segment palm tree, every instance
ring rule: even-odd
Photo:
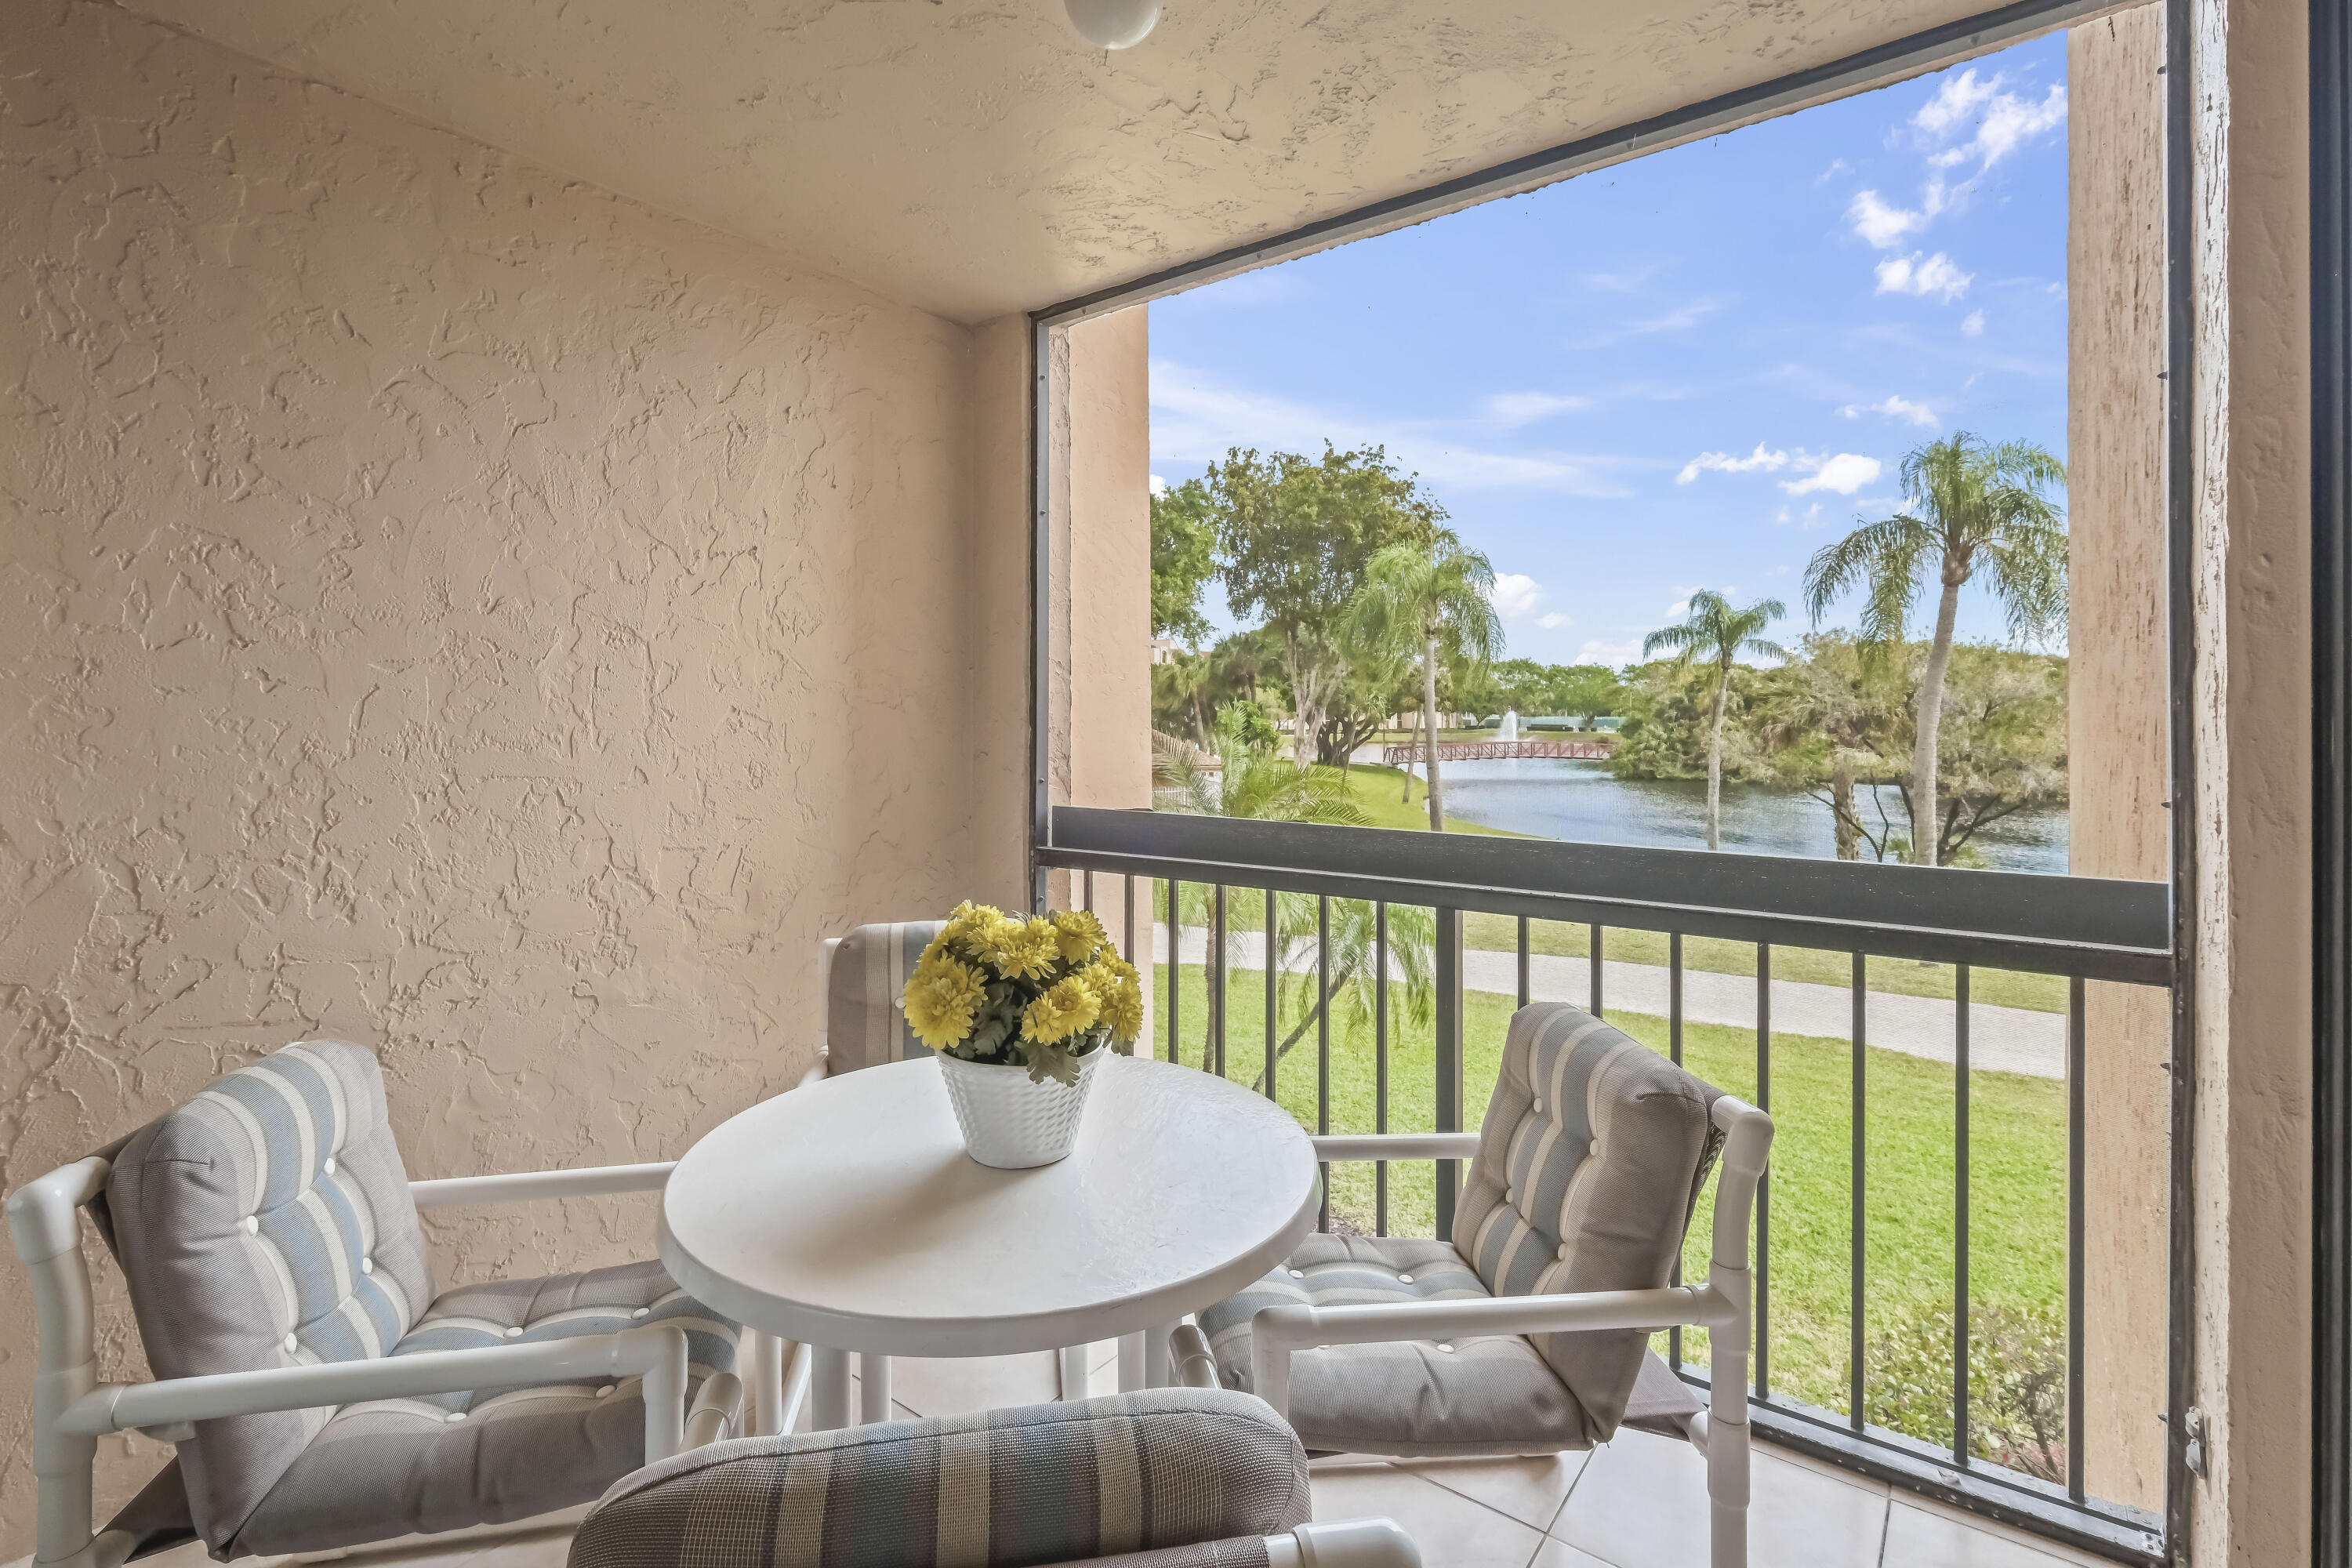
[[[1832,603],[1858,584],[1867,586],[1860,632],[1864,645],[1881,653],[1905,639],[1908,615],[1931,564],[1941,585],[1936,626],[1918,689],[1910,791],[1913,859],[1919,865],[1935,865],[1940,835],[1937,792],[1939,721],[1959,590],[1980,571],[2006,614],[2012,637],[2045,638],[2065,624],[2067,541],[2063,508],[2044,492],[2065,482],[2064,465],[2044,447],[2026,440],[1992,444],[1962,431],[1911,451],[1899,470],[1907,510],[1885,520],[1867,523],[1816,553],[1806,570],[1805,603],[1816,625]]]
[[[1428,811],[1433,832],[1444,829],[1437,752],[1437,675],[1441,656],[1450,662],[1491,663],[1504,644],[1501,622],[1490,598],[1495,575],[1487,557],[1443,534],[1434,540],[1391,544],[1376,553],[1367,564],[1366,580],[1350,603],[1348,616],[1349,634],[1366,642],[1417,652],[1421,659]]]
[[[1787,659],[1784,647],[1759,635],[1772,622],[1787,613],[1780,600],[1765,599],[1736,612],[1717,592],[1701,589],[1690,595],[1685,621],[1652,632],[1643,642],[1645,659],[1662,649],[1677,651],[1679,663],[1686,666],[1702,658],[1714,667],[1708,750],[1706,847],[1710,851],[1719,848],[1720,799],[1722,742],[1733,664],[1740,654]]]
[[[1219,710],[1216,732],[1218,769],[1207,769],[1189,748],[1160,744],[1154,754],[1155,784],[1182,792],[1183,810],[1199,815],[1361,826],[1367,820],[1339,771],[1321,765],[1302,767],[1275,749],[1249,742],[1238,703]],[[1377,950],[1377,912],[1368,900],[1330,900],[1330,991],[1318,995],[1318,976],[1299,963],[1318,932],[1318,900],[1309,894],[1259,895],[1277,897],[1275,951],[1266,957],[1281,973],[1281,987],[1291,1005],[1308,1005],[1278,1045],[1277,1060],[1286,1056],[1328,1007],[1341,1023],[1360,1024],[1370,1016]],[[1425,1020],[1433,1002],[1434,921],[1429,909],[1401,905],[1389,908],[1387,934],[1391,977],[1402,982],[1408,1014]],[[1223,984],[1244,943],[1243,931],[1261,929],[1263,905],[1252,920],[1244,892],[1222,951],[1213,944],[1204,954],[1204,980],[1213,992]],[[1212,925],[1211,888],[1193,882],[1182,887],[1179,924],[1183,930]],[[1212,1063],[1208,1018],[1202,1018],[1202,1066]],[[1171,932],[1171,953],[1181,958],[1181,932]]]

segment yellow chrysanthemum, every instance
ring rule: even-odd
[[[1139,974],[1130,963],[1112,956],[1090,965],[1079,976],[1098,999],[1098,1021],[1108,1026],[1115,1039],[1129,1043],[1139,1036],[1143,1026],[1142,997]]]
[[[924,1044],[941,1050],[966,1038],[987,995],[982,979],[972,968],[952,956],[942,953],[920,962],[903,990],[902,1004],[911,1029]]]
[[[1055,913],[1049,917],[1055,930],[1058,949],[1064,960],[1074,964],[1087,964],[1108,942],[1108,934],[1097,917],[1090,910],[1079,910]]]
[[[1053,971],[1059,955],[1055,929],[1049,920],[1040,917],[1024,922],[1006,919],[990,931],[979,956],[1006,979],[1043,978]]]
[[[955,909],[926,956],[947,946],[967,956],[977,956],[986,939],[999,926],[1007,922],[1003,911],[992,906],[977,905],[966,900]]]
[[[1091,1028],[1097,1021],[1100,1005],[1093,991],[1075,976],[1064,978],[1040,994],[1025,1010],[1024,1033],[1030,1038],[1043,1044],[1058,1043]]]

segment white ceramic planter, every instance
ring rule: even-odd
[[[1022,1169],[1050,1164],[1066,1157],[1073,1146],[1095,1070],[1107,1048],[1099,1047],[1078,1059],[1078,1081],[1073,1087],[1050,1079],[1033,1084],[1025,1067],[976,1063],[942,1053],[938,1058],[949,1098],[972,1160],[995,1168]]]

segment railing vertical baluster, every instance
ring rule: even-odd
[[[1091,867],[1083,870],[1082,880],[1081,908],[1090,911],[1095,908],[1095,871]]]
[[[1669,1037],[1671,1060],[1679,1067],[1683,1061],[1683,1024],[1682,1003],[1683,961],[1683,935],[1677,931],[1669,934]],[[1676,1326],[1669,1331],[1669,1368],[1678,1371],[1683,1363],[1683,1328]],[[1682,1259],[1678,1251],[1671,1269],[1670,1283],[1678,1286],[1682,1283]]]
[[[1769,1395],[1770,1229],[1769,1225],[1769,1167],[1759,1181],[1756,1201],[1757,1255],[1755,1259],[1754,1331],[1754,1393],[1760,1399]],[[1758,1108],[1769,1114],[1770,1108],[1770,944],[1757,944],[1757,1057]]]
[[[1374,965],[1376,1101],[1375,1105],[1376,1132],[1389,1131],[1389,971],[1388,907],[1384,901],[1375,903]],[[1376,1236],[1388,1235],[1389,1176],[1388,1161],[1382,1160],[1375,1163],[1376,1192]]]
[[[1522,1009],[1529,1005],[1531,989],[1530,925],[1528,917],[1519,916],[1517,922],[1517,1005]]]
[[[1131,963],[1136,954],[1137,915],[1136,879],[1132,875],[1122,876],[1123,900],[1122,939],[1121,953]]]
[[[1865,1375],[1865,1240],[1866,1237],[1865,1170],[1866,1130],[1866,959],[1859,951],[1852,955],[1851,1222],[1850,1290],[1850,1428],[1858,1435],[1864,1430],[1866,1391]]]
[[[1329,1011],[1330,1000],[1329,949],[1330,932],[1330,900],[1328,895],[1318,897],[1317,977],[1318,1059],[1317,1128],[1318,1135],[1328,1135],[1331,1077]],[[1321,1168],[1322,1192],[1318,1230],[1328,1233],[1330,1229],[1329,1164],[1327,1161]]]
[[[1970,1306],[1969,1205],[1971,1183],[1971,971],[1966,963],[1955,965],[1955,1310],[1953,1460],[1963,1468],[1970,1462],[1972,1328]]]
[[[2085,1163],[2085,983],[2080,975],[2070,977],[2067,1050],[2068,1151],[2069,1181],[2067,1227],[2067,1488],[2070,1500],[2080,1505],[2084,1500],[2084,1378]]]
[[[1459,910],[1441,907],[1434,910],[1436,942],[1435,970],[1436,1014],[1434,1036],[1436,1131],[1461,1131],[1463,1086],[1462,920]],[[1441,1240],[1452,1234],[1460,1173],[1458,1162],[1448,1160],[1436,1163],[1436,1234]]]
[[[1590,1012],[1596,1017],[1604,1017],[1603,1000],[1603,928],[1596,923],[1589,929],[1590,965],[1589,994]]]
[[[1226,1024],[1228,976],[1226,960],[1228,899],[1226,886],[1221,883],[1213,885],[1211,936],[1204,973],[1213,979],[1210,988],[1210,1014],[1213,1044],[1204,1047],[1204,1066],[1213,1057],[1213,1073],[1222,1078],[1226,1076]]]
[[[1167,882],[1167,910],[1169,987],[1167,1029],[1167,1059],[1171,1063],[1180,1063],[1179,1002],[1181,992],[1181,884],[1172,879]]]
[[[1262,889],[1265,905],[1265,1063],[1264,1093],[1267,1099],[1276,1099],[1278,1058],[1277,1033],[1278,1013],[1278,980],[1282,953],[1277,931],[1278,895],[1273,889]]]

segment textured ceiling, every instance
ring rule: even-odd
[[[965,321],[1041,306],[1380,198],[1884,42],[1978,9],[1967,0],[1176,0],[1144,45],[1113,55],[1087,49],[1064,23],[1058,0],[126,0],[131,8],[669,211],[758,240],[893,297]]]

